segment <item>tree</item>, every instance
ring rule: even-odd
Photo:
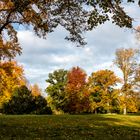
[[[113,100],[117,99],[118,95],[118,94],[114,88],[114,87],[117,83],[118,82],[120,81],[118,77],[114,74],[115,73],[109,70],[102,70],[92,73],[90,77],[89,76],[88,84],[90,92],[90,96],[89,96],[91,103],[91,111],[97,113],[97,109],[98,110],[102,108],[108,111],[109,112],[111,112]]]
[[[68,78],[67,83],[65,89],[68,97],[67,104],[65,107],[65,111],[71,113],[79,113],[83,111],[84,105],[83,100],[84,102],[84,91],[86,84],[86,76],[87,76],[84,70],[79,67],[73,67],[68,73]]]
[[[135,77],[138,65],[137,60],[137,59],[139,52],[137,49],[133,49],[131,48],[127,49],[121,48],[122,49],[118,49],[116,52],[115,64],[116,64],[118,68],[122,71],[123,77],[123,86],[122,84],[121,92],[123,100],[123,113],[126,114],[128,105],[127,101],[130,100],[131,95],[134,95],[132,94],[134,89],[133,89],[135,85]]]
[[[21,53],[21,48],[19,45],[17,35],[17,26],[20,25],[23,27],[29,26],[30,30],[31,28],[40,38],[41,36],[45,37],[48,32],[52,32],[54,28],[58,27],[59,25],[65,28],[71,34],[65,38],[73,42],[77,42],[81,45],[85,45],[84,37],[83,36],[83,32],[91,30],[99,25],[104,23],[109,20],[110,20],[117,25],[121,27],[125,27],[132,28],[132,19],[125,11],[123,6],[125,2],[120,0],[93,0],[95,1],[87,0],[31,0],[1,0],[0,3],[0,43],[1,41],[0,50],[0,60],[6,57],[10,59],[15,57],[15,55]],[[127,0],[127,3],[133,3],[135,0]]]
[[[65,87],[67,80],[67,70],[61,69],[57,70],[52,73],[49,73],[48,79],[45,81],[49,84],[48,85],[46,89],[46,92],[48,96],[47,97],[48,104],[50,105],[53,111],[57,113],[57,112],[62,111],[63,111],[63,110],[65,103],[66,99],[67,95],[66,97]]]
[[[32,95],[35,96],[40,96],[41,94],[41,90],[37,84],[34,84],[34,85],[30,87]]]
[[[34,101],[33,99],[34,103],[34,110],[30,113],[35,114],[52,114],[52,111],[50,107],[48,107],[48,104],[46,99],[40,95],[33,97]]]
[[[31,94],[31,93],[26,86],[20,86],[22,87],[15,88],[15,90],[13,92],[12,98],[6,103],[3,104],[3,112],[7,114],[30,114],[28,113],[32,112],[32,110],[34,106],[33,105],[33,98]]]
[[[1,94],[4,90],[8,90],[10,93],[15,87],[16,86],[25,84],[26,81],[24,76],[23,69],[22,67],[18,65],[16,61],[12,61],[8,62],[0,62],[0,81],[2,81],[0,85],[0,92]]]
[[[135,71],[134,82],[133,82],[135,85],[135,89],[138,91],[140,91],[140,65],[139,63],[137,69],[135,69]]]
[[[13,91],[15,88],[26,84],[26,80],[24,76],[23,69],[22,67],[18,65],[16,61],[11,61],[9,62],[0,62],[0,106],[5,102],[9,100],[11,96]]]
[[[25,86],[21,86],[16,88],[15,89],[13,92],[11,99],[7,102],[6,101],[3,105],[2,111],[3,109],[3,113],[8,114],[32,114],[30,113],[35,114],[52,114],[52,113],[51,109],[47,106],[47,101],[43,97],[39,95],[40,96],[35,96],[35,97],[32,95],[30,90]]]
[[[48,28],[48,23],[47,16],[48,16],[46,8],[48,1],[42,0],[35,0],[37,1],[29,0],[4,0],[0,1],[0,44],[0,60],[5,58],[5,57],[10,59],[15,57],[17,53],[20,54],[21,52],[21,48],[19,45],[17,35],[17,31],[16,29],[18,25],[26,25],[31,26],[28,28],[32,28],[38,36],[45,36],[49,29]]]
[[[120,107],[121,111],[124,111],[124,104],[126,107],[126,112],[127,110],[126,114],[127,112],[130,113],[135,113],[139,111],[139,106],[140,98],[139,93],[132,90],[130,90],[127,94],[127,96],[122,95],[120,96],[119,97],[120,103]]]

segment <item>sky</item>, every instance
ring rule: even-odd
[[[76,47],[76,45],[63,39],[67,36],[67,32],[61,27],[57,28],[53,33],[47,35],[47,39],[38,38],[32,31],[22,29],[18,31],[18,35],[19,41],[23,49],[21,56],[17,56],[16,59],[20,65],[23,65],[25,75],[30,84],[38,84],[44,93],[44,91],[47,85],[45,81],[48,77],[48,74],[53,72],[54,70],[61,69],[66,69],[68,70],[75,66],[78,66],[85,70],[88,75],[98,70],[105,69],[109,69],[114,71],[116,75],[121,77],[122,75],[121,71],[114,65],[113,61],[115,58],[115,53],[116,49],[123,48],[136,48],[140,46],[138,42],[136,41],[135,36],[132,30],[128,29],[120,28],[118,26],[114,25],[110,22],[108,22],[99,26],[92,31],[85,34],[85,38],[88,44],[84,47]],[[134,26],[140,25],[140,18],[139,20],[140,15],[139,8],[134,5],[128,6],[130,5],[125,5],[125,11],[135,19]]]

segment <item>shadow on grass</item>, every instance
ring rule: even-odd
[[[0,139],[5,140],[19,139],[22,140],[31,139],[52,140],[50,139],[59,140],[63,139],[70,140],[83,140],[87,139],[88,140],[92,139],[99,140],[122,140],[120,139],[127,140],[139,140],[140,138],[140,116],[136,116],[110,115],[65,115],[55,116],[50,116],[0,116]]]

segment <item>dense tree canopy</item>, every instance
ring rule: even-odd
[[[1,104],[6,101],[10,99],[11,96],[14,89],[14,88],[18,87],[22,85],[26,85],[26,80],[24,76],[23,68],[22,67],[18,65],[16,61],[11,61],[9,62],[0,62],[0,106],[1,108]]]
[[[54,111],[56,112],[57,110],[57,112],[63,110],[66,100],[67,96],[65,91],[65,87],[67,80],[67,70],[61,69],[57,70],[52,73],[49,73],[48,79],[46,81],[48,85],[46,89],[46,91],[48,95],[47,99],[49,104]]]
[[[69,36],[65,38],[74,42],[78,42],[78,44],[83,45],[87,42],[84,41],[83,33],[86,31],[91,30],[99,25],[104,23],[109,20],[110,20],[118,26],[123,27],[132,28],[132,24],[133,18],[128,15],[124,9],[125,1],[119,0],[92,0],[94,1],[88,0],[1,0],[0,3],[0,45],[0,59],[4,59],[5,57],[12,58],[18,53],[19,55],[21,52],[21,48],[19,45],[17,35],[18,26],[22,24],[22,27],[27,27],[32,30],[40,37],[42,36],[45,37],[48,32],[52,32],[54,28],[58,27],[59,25],[65,28],[69,32]],[[133,3],[135,0],[127,0],[127,3]]]
[[[42,95],[36,96],[34,96],[32,95],[30,90],[25,86],[21,86],[16,88],[15,88],[12,95],[11,99],[9,101],[4,103],[3,106],[3,113],[8,114],[31,114],[29,113],[36,114],[50,114],[52,113],[51,109],[47,106],[47,102],[44,97],[40,96]]]
[[[85,105],[84,101],[85,95],[84,97],[85,93],[84,90],[86,85],[86,81],[87,75],[86,73],[82,68],[78,67],[74,67],[68,72],[68,76],[67,80],[68,79],[66,84],[66,88],[65,89],[68,97],[66,106],[65,107],[65,112],[74,113],[78,113],[83,112],[84,105]]]
[[[4,113],[13,114],[27,114],[31,112],[33,107],[33,99],[31,93],[26,86],[20,86],[22,87],[15,88],[13,92],[12,97],[8,102],[4,103]]]
[[[82,91],[83,85],[87,84],[86,83],[86,76],[87,76],[84,70],[79,67],[73,67],[68,73],[68,79],[66,89],[67,91],[73,93],[71,94],[75,94],[78,90],[78,93],[81,89]]]
[[[112,106],[113,101],[118,98],[118,93],[114,87],[115,86],[120,82],[120,79],[115,75],[113,71],[109,70],[102,70],[92,73],[90,77],[89,78],[89,79],[88,83],[89,81],[90,96],[91,106],[91,110],[95,111],[95,112],[101,108],[103,108],[107,110],[109,112],[111,112]]]
[[[85,107],[86,109],[88,102],[88,100],[85,95],[86,91],[85,92],[86,80],[86,73],[79,67],[74,67],[69,71],[61,69],[57,70],[56,70],[52,73],[50,73],[48,79],[45,81],[49,84],[48,85],[46,89],[47,96],[47,100],[49,104],[53,110],[54,113],[60,113],[64,112],[71,113],[76,113],[83,112],[84,110]]]
[[[0,62],[0,82],[1,80],[0,89],[0,93],[1,93],[5,90],[9,91],[9,92],[13,90],[16,86],[24,85],[26,82],[23,71],[23,68],[22,67],[18,65],[16,61],[12,61],[10,62]]]
[[[68,71],[61,70],[56,70],[52,73],[50,73],[48,79],[45,81],[50,84],[48,84],[46,89],[46,93],[48,94],[47,98],[48,102],[52,109],[54,113],[68,113],[72,114],[83,113],[123,113],[124,109],[127,109],[127,112],[136,112],[140,110],[140,96],[139,94],[140,88],[136,88],[135,84],[140,83],[139,70],[135,69],[133,69],[133,74],[131,73],[133,75],[128,75],[127,84],[123,81],[125,80],[115,75],[113,71],[105,69],[106,70],[100,70],[92,73],[89,77],[87,76],[85,71],[79,67],[74,67]],[[127,59],[127,66],[128,68],[128,63],[132,62],[134,62],[134,56],[137,51],[134,49],[119,49],[116,53],[118,54],[123,53],[121,63],[123,63],[123,67],[126,66],[125,60]],[[132,57],[130,62],[130,60],[126,56]],[[133,67],[129,67],[129,71],[131,71]],[[137,74],[137,78],[135,74],[135,72]],[[130,76],[134,76],[133,78]],[[129,72],[126,73],[129,74]],[[132,63],[130,64],[133,65]],[[130,79],[132,78],[133,80]]]

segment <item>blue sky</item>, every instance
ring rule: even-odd
[[[121,76],[121,72],[117,69],[113,63],[115,57],[115,53],[116,49],[124,47],[125,48],[135,47],[139,47],[139,45],[135,38],[134,34],[132,30],[119,28],[119,27],[114,25],[109,22],[105,23],[105,24],[98,27],[94,30],[85,34],[85,38],[88,44],[82,48],[76,47],[76,45],[69,42],[64,39],[67,33],[64,29],[60,27],[56,29],[54,33],[48,34],[48,35],[46,40],[39,38],[31,31],[27,30],[19,30],[18,33],[19,41],[23,49],[23,53],[21,56],[17,56],[17,60],[20,64],[24,66],[25,71],[25,75],[31,84],[37,83],[41,87],[43,91],[46,87],[46,83],[45,80],[47,79],[48,73],[52,72],[57,69],[63,68],[68,70],[74,66],[79,66],[84,69],[89,76],[93,72],[94,72],[100,69],[110,69],[114,71],[117,75]],[[128,13],[135,18],[134,26],[140,25],[140,18],[139,20],[140,15],[139,8],[134,5],[126,5],[125,8]]]

